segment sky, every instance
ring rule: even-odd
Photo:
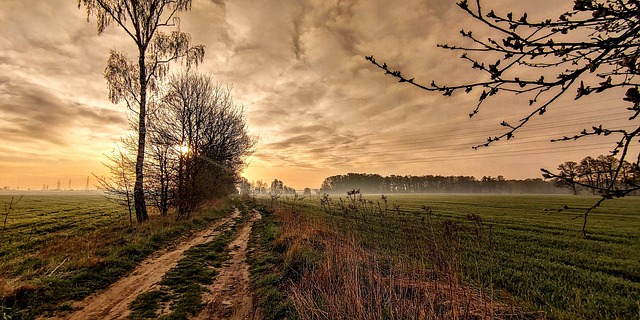
[[[452,175],[495,176],[517,179],[541,177],[540,168],[553,169],[566,160],[578,161],[588,155],[606,154],[612,145],[600,138],[575,142],[549,143],[550,139],[573,134],[597,124],[621,124],[627,119],[620,91],[573,101],[573,93],[557,101],[544,116],[533,120],[511,140],[478,150],[470,148],[504,132],[501,121],[515,122],[530,112],[526,97],[503,96],[487,101],[478,115],[471,119],[467,115],[475,108],[477,96],[458,93],[449,98],[398,83],[365,60],[369,54],[423,83],[464,83],[484,77],[459,58],[460,53],[436,48],[437,43],[468,44],[459,34],[461,28],[483,35],[483,29],[449,0],[233,0],[194,0],[192,10],[180,14],[180,29],[192,35],[192,43],[206,45],[205,62],[197,69],[224,84],[232,84],[234,99],[244,105],[251,134],[259,140],[243,174],[249,181],[278,179],[295,188],[318,188],[326,176],[356,172],[407,175]],[[102,163],[128,129],[125,106],[110,104],[103,72],[110,49],[132,52],[133,44],[115,24],[98,36],[95,19],[88,19],[75,0],[3,0],[0,9],[0,187],[41,189],[45,185],[54,188],[60,179],[63,188],[84,189],[87,176],[106,174]],[[530,19],[555,17],[571,7],[571,1],[486,0],[484,4],[499,13],[528,11]]]

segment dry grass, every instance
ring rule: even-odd
[[[37,249],[14,257],[10,260],[3,262],[0,272],[0,278],[2,285],[0,289],[0,297],[5,297],[11,295],[19,288],[33,286],[29,283],[41,278],[60,277],[64,278],[68,272],[83,268],[89,268],[100,264],[118,255],[123,247],[141,245],[145,247],[149,245],[143,243],[151,237],[162,237],[178,224],[173,216],[153,216],[148,223],[134,226],[130,228],[124,223],[116,220],[111,227],[96,229],[83,234],[66,234],[50,239]],[[26,261],[34,262],[29,265]]]
[[[437,260],[439,265],[428,269],[425,262],[416,262],[406,258],[384,256],[372,249],[361,247],[357,233],[345,234],[332,230],[320,220],[312,221],[282,208],[276,213],[282,224],[282,233],[276,244],[284,249],[286,269],[290,279],[290,297],[300,318],[305,319],[421,319],[518,318],[523,315],[511,304],[498,302],[482,290],[464,284],[455,269],[456,257],[442,252],[432,254]],[[432,246],[429,250],[437,250],[437,246]]]

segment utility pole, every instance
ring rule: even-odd
[[[88,175],[86,181],[86,186],[85,191],[89,191],[89,184],[90,178]]]

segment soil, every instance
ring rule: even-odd
[[[250,277],[249,266],[246,260],[248,242],[252,227],[254,222],[261,218],[260,212],[254,211],[252,219],[241,229],[236,239],[229,244],[230,253],[232,257],[221,269],[213,284],[207,287],[207,291],[203,297],[206,307],[194,319],[200,320],[211,319],[230,319],[237,320],[254,318],[253,309],[252,294],[250,290]]]

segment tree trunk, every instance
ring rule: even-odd
[[[168,186],[170,182],[168,175],[168,171],[167,164],[168,160],[167,157],[168,157],[167,153],[162,153],[162,159],[160,163],[160,182],[161,186],[160,197],[160,211],[163,216],[166,216],[168,212]]]
[[[183,160],[184,155],[181,153],[179,157],[178,174],[178,212],[177,219],[183,218],[185,210],[185,201],[184,178],[184,158]]]
[[[145,152],[146,128],[146,93],[147,87],[146,78],[145,51],[141,48],[139,53],[140,97],[138,131],[138,146],[135,169],[136,173],[136,178],[134,186],[134,203],[138,224],[148,220],[148,213],[147,215],[143,183],[144,177],[143,168]]]

